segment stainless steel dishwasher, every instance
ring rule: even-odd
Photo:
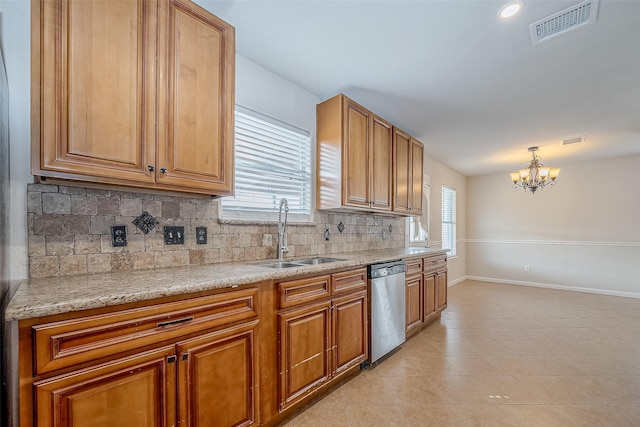
[[[379,264],[373,264],[368,267],[368,275],[370,290],[370,362],[373,363],[405,341],[405,262],[400,260]]]

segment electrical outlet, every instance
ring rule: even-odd
[[[207,227],[196,227],[196,243],[199,244],[206,244],[207,242]]]
[[[184,226],[174,226],[170,227],[166,226],[164,228],[164,241],[166,245],[184,244]]]
[[[113,247],[122,247],[127,245],[127,233],[126,226],[122,225],[118,225],[116,226],[111,226],[112,244]]]
[[[524,271],[526,272],[530,272],[531,270],[531,266],[529,265],[524,265]]]

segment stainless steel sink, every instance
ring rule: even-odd
[[[344,259],[325,257],[319,257],[315,258],[301,260],[297,260],[294,262],[307,265],[315,265],[334,262],[345,261]]]
[[[264,264],[260,264],[261,266],[271,268],[286,268],[301,267],[313,265],[316,265],[334,262],[344,261],[344,259],[325,257],[317,257],[315,258],[276,262],[269,262]]]
[[[283,268],[302,267],[306,265],[306,264],[297,263],[291,262],[273,262],[265,264],[261,264],[261,266],[271,268]]]

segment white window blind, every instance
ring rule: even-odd
[[[228,219],[245,219],[272,220],[277,218],[280,199],[284,197],[288,202],[290,219],[303,221],[311,218],[311,142],[310,133],[274,119],[241,107],[236,106],[235,117],[235,197],[222,199],[222,217]]]
[[[448,257],[455,257],[457,253],[456,236],[456,190],[443,186],[442,191],[442,249],[449,249]]]

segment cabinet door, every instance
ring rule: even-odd
[[[280,373],[280,407],[281,411],[310,392],[316,387],[329,379],[331,366],[329,358],[330,334],[330,301],[314,304],[278,315],[279,321]]]
[[[371,147],[370,196],[371,207],[377,210],[391,211],[392,206],[391,198],[392,193],[392,125],[380,118],[374,115],[372,118],[372,126],[373,124]]]
[[[411,196],[410,211],[412,215],[422,215],[423,180],[424,147],[422,143],[413,138],[412,137],[411,146],[411,165],[410,169],[411,175]]]
[[[179,360],[178,383],[179,387],[178,400],[180,426],[206,427],[249,426],[255,422],[255,396],[257,369],[256,346],[255,340],[258,320],[242,325],[207,334],[177,344]]]
[[[405,302],[406,306],[406,331],[407,333],[413,329],[420,326],[423,318],[422,295],[422,275],[406,279],[406,298]]]
[[[34,383],[36,426],[41,427],[118,427],[126,426],[147,427],[175,426],[175,395],[176,383],[175,360],[169,364],[168,358],[175,359],[174,346],[136,355],[87,369],[66,374],[47,380]]]
[[[97,180],[112,179],[128,180],[140,183],[152,183],[155,177],[148,169],[155,157],[156,53],[156,3],[149,1],[74,1],[57,0],[33,2],[32,50],[40,55],[35,55],[32,67],[32,172],[36,175]]]
[[[344,129],[342,185],[343,189],[343,204],[347,206],[369,208],[370,204],[369,183],[370,167],[369,158],[370,112],[346,97],[344,103]]]
[[[205,190],[218,194],[233,194],[233,164],[235,49],[234,28],[188,0],[170,0],[159,4],[159,65],[160,69],[158,122],[159,129],[157,182],[161,184]]]
[[[446,308],[447,304],[447,292],[448,290],[447,271],[439,271],[437,274],[437,311],[440,312]]]
[[[424,320],[429,321],[437,314],[436,307],[437,302],[436,297],[436,274],[424,274]]]
[[[334,299],[332,303],[332,353],[334,375],[338,375],[352,367],[368,359],[367,301],[367,294],[365,290],[357,293],[349,295],[339,299]]]
[[[393,139],[393,148],[394,158],[393,162],[394,174],[394,178],[393,187],[394,191],[393,202],[393,211],[401,213],[410,213],[411,196],[410,193],[412,184],[410,174],[410,170],[412,151],[411,137],[400,129],[394,128]]]

